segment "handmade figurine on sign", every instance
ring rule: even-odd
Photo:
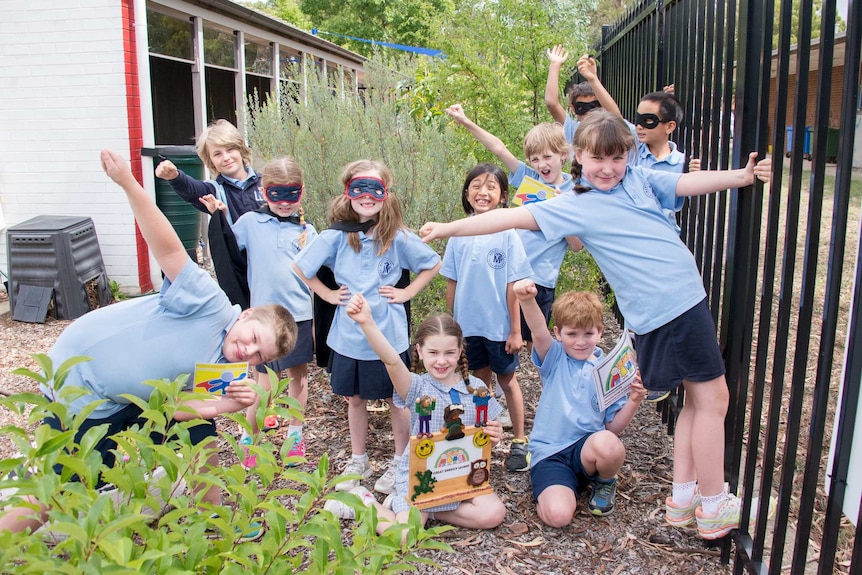
[[[487,425],[488,417],[488,407],[490,400],[490,394],[488,388],[482,387],[484,388],[472,389],[468,389],[473,395],[473,402],[476,408],[475,425],[477,427],[483,427]]]
[[[418,416],[418,422],[419,426],[416,438],[428,437],[429,439],[433,435],[430,431],[430,425],[432,414],[436,405],[436,397],[431,397],[426,394],[416,399],[415,406],[415,410]]]
[[[444,409],[444,427],[440,430],[447,433],[446,440],[451,441],[465,437],[463,424],[460,417],[463,412],[463,406],[459,405],[450,405]]]

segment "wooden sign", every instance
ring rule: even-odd
[[[408,449],[410,460],[407,501],[421,510],[449,503],[470,499],[476,496],[494,492],[490,483],[491,443],[489,436],[479,427],[469,426],[462,429],[463,437],[455,439],[447,439],[451,432],[437,432],[428,437],[426,433],[421,437],[412,437]]]

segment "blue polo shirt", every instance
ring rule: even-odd
[[[581,239],[614,290],[617,302],[629,328],[637,334],[647,333],[671,321],[705,298],[703,283],[694,258],[664,214],[663,209],[675,209],[684,199],[676,196],[676,186],[681,175],[629,166],[622,182],[608,191],[592,190],[577,194],[566,194],[541,202],[526,205],[548,241],[557,241],[564,236],[575,235]]]
[[[296,256],[302,249],[299,244],[299,238],[303,231],[301,225],[286,221],[280,221],[272,215],[255,211],[246,213],[237,220],[232,229],[239,248],[247,252],[248,260],[247,278],[251,294],[251,307],[276,303],[285,306],[297,322],[312,320],[312,302],[311,291],[293,270],[292,264]],[[317,232],[311,224],[306,224],[307,246],[317,237]]]
[[[196,362],[209,363],[223,362],[222,347],[226,335],[239,316],[240,309],[231,305],[227,297],[208,273],[189,260],[173,283],[166,279],[159,294],[128,300],[92,311],[79,318],[64,330],[48,354],[56,366],[74,356],[87,356],[93,360],[78,364],[70,370],[65,384],[85,388],[88,394],[73,401],[68,407],[72,413],[78,413],[92,401],[106,399],[89,417],[93,419],[105,418],[123,409],[130,401],[121,394],[127,394],[148,400],[153,388],[141,383],[145,380],[166,378],[172,380],[181,374],[193,374]],[[51,397],[48,387],[42,386],[41,391]],[[191,375],[185,389],[192,389]]]
[[[517,230],[533,271],[531,278],[535,283],[551,289],[555,288],[562,262],[568,245],[564,237],[551,242],[540,232],[528,230]],[[544,183],[540,174],[523,162],[519,162],[518,168],[509,175],[510,188],[516,190],[527,176]],[[558,186],[550,185],[564,194],[574,189],[574,184],[570,175],[563,173],[564,182]]]
[[[502,232],[479,236],[453,237],[448,240],[440,273],[446,278],[457,281],[454,303],[454,317],[461,327],[465,336],[480,336],[492,341],[507,341],[511,326],[506,296],[507,284],[530,276],[532,271],[520,239],[515,230],[507,230]]]
[[[624,396],[604,411],[600,411],[593,375],[594,366],[603,355],[602,349],[596,348],[594,356],[586,360],[577,360],[566,354],[563,345],[554,339],[544,359],[540,361],[534,347],[532,360],[540,375],[542,383],[541,395],[536,411],[528,448],[531,454],[531,466],[535,467],[542,460],[559,452],[575,443],[588,434],[603,430],[628,400]]]
[[[305,277],[313,278],[322,266],[330,267],[338,284],[347,286],[352,294],[361,293],[370,305],[375,322],[392,346],[400,353],[409,347],[406,313],[402,304],[393,304],[379,294],[379,289],[385,285],[394,286],[400,278],[404,268],[416,273],[432,268],[440,261],[440,257],[414,233],[403,228],[395,237],[391,247],[383,254],[378,257],[373,237],[360,232],[361,248],[358,254],[348,243],[348,233],[337,230],[325,230],[296,257],[296,264]],[[347,316],[345,306],[338,306],[327,339],[327,346],[343,356],[358,360],[379,360],[378,356],[371,347],[358,324]]]
[[[683,173],[685,158],[685,154],[678,150],[676,143],[672,141],[667,141],[671,151],[666,157],[659,159],[655,157],[649,149],[647,145],[643,143],[638,143],[637,148],[637,166],[650,169],[674,173]]]

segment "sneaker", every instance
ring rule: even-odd
[[[344,475],[358,475],[365,479],[369,478],[372,472],[370,462],[367,458],[364,462],[351,458],[345,466],[341,474]],[[335,485],[335,490],[340,491],[350,491],[360,486],[360,480],[353,479],[343,481]]]
[[[511,472],[528,471],[530,467],[530,454],[527,447],[528,439],[513,439],[510,448],[510,452],[506,462],[506,469]]]
[[[355,519],[356,513],[354,507],[337,500],[327,500],[324,505],[324,509],[328,511],[340,519],[351,520]],[[349,490],[349,492],[359,497],[366,506],[373,504],[375,499],[372,493],[364,487],[360,485]]]
[[[670,396],[670,390],[648,390],[647,394],[644,400],[649,403],[657,403],[666,399]]]
[[[247,432],[243,431],[239,441],[240,445],[244,446],[244,454],[241,464],[247,471],[255,467],[256,467],[256,454],[251,453],[247,446],[253,445],[253,441],[251,437]]]
[[[500,414],[497,419],[501,424],[504,430],[512,430],[512,423],[510,415],[508,409],[504,407],[503,411]]]
[[[384,500],[383,499],[382,505],[385,509],[392,510],[394,501],[396,496],[394,492],[388,494]]]
[[[680,528],[689,526],[695,522],[695,511],[701,504],[701,498],[699,490],[695,488],[694,496],[689,504],[684,506],[676,506],[673,502],[673,497],[666,497],[666,510],[665,519],[669,525]]]
[[[234,531],[238,536],[236,540],[238,542],[250,542],[255,541],[261,538],[265,532],[263,525],[257,521],[253,521],[248,526],[247,530],[241,533],[238,527],[234,527]],[[208,539],[217,539],[221,538],[221,532],[216,526],[208,526],[205,532]],[[218,514],[213,514],[210,518],[217,518]]]
[[[394,493],[397,468],[397,464],[391,460],[386,471],[374,484],[374,491],[384,494],[389,494]]]
[[[287,454],[287,458],[294,457],[298,457],[305,458],[306,454],[306,446],[303,435],[293,433],[288,436],[288,440],[293,441],[293,444]],[[287,464],[288,467],[294,467],[298,465],[295,461]]]
[[[616,487],[616,477],[609,481],[603,481],[599,479],[593,480],[590,484],[590,498],[588,504],[591,514],[598,516],[606,516],[612,513],[614,507]]]
[[[708,540],[713,540],[722,538],[726,536],[733,530],[738,528],[740,517],[741,501],[736,495],[730,494],[726,494],[725,498],[719,505],[717,513],[711,516],[707,515],[703,512],[702,506],[698,506],[695,511],[698,532],[701,538]]]

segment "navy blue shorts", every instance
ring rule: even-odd
[[[108,428],[104,437],[96,444],[95,448],[101,455],[103,463],[110,468],[115,465],[115,451],[118,444],[112,439],[113,435],[137,425],[143,426],[147,421],[141,417],[142,410],[135,404],[129,404],[118,412],[102,419],[88,418],[83,421],[75,436],[75,442],[79,443],[84,434],[90,429],[100,425],[107,424]],[[217,437],[216,425],[214,420],[203,420],[203,422],[188,428],[189,435],[192,445],[196,445],[208,439]],[[59,420],[54,416],[49,416],[43,421],[53,429],[63,431]],[[153,432],[150,436],[154,444],[164,443],[164,435]],[[59,474],[62,470],[62,464],[55,466],[55,472]],[[97,487],[101,487],[106,484],[100,479]],[[77,481],[77,475],[72,479]]]
[[[469,336],[465,338],[466,352],[469,370],[476,370],[490,366],[492,373],[504,375],[512,373],[519,367],[519,359],[517,354],[508,354],[505,350],[506,342],[496,342],[480,336]]]
[[[383,362],[379,360],[358,360],[347,357],[333,351],[330,356],[331,368],[330,383],[334,394],[350,397],[358,395],[362,399],[368,400],[391,399],[394,392],[393,385]],[[399,354],[406,366],[410,367],[410,357],[408,351]]]
[[[297,322],[298,333],[295,347],[289,354],[272,362],[268,362],[264,364],[256,366],[256,370],[262,373],[266,373],[266,367],[272,369],[277,374],[286,369],[311,362],[313,358],[313,345],[312,320]]]
[[[569,488],[576,493],[581,489],[585,489],[596,476],[590,476],[585,473],[581,459],[581,454],[584,444],[592,434],[588,434],[575,443],[557,453],[542,460],[531,468],[530,472],[534,501],[538,500],[539,495],[547,488],[554,485],[561,485]]]
[[[546,325],[549,323],[553,304],[555,300],[555,289],[536,284],[537,294],[535,298],[546,320]],[[530,329],[527,325],[522,312],[521,313],[521,322],[522,340],[532,342],[532,333]]]
[[[725,367],[718,343],[715,326],[705,298],[700,303],[670,322],[646,334],[635,336],[635,345],[638,363],[644,387],[649,390],[672,390],[679,386],[684,380],[692,382],[703,382],[712,380],[725,374]]]

